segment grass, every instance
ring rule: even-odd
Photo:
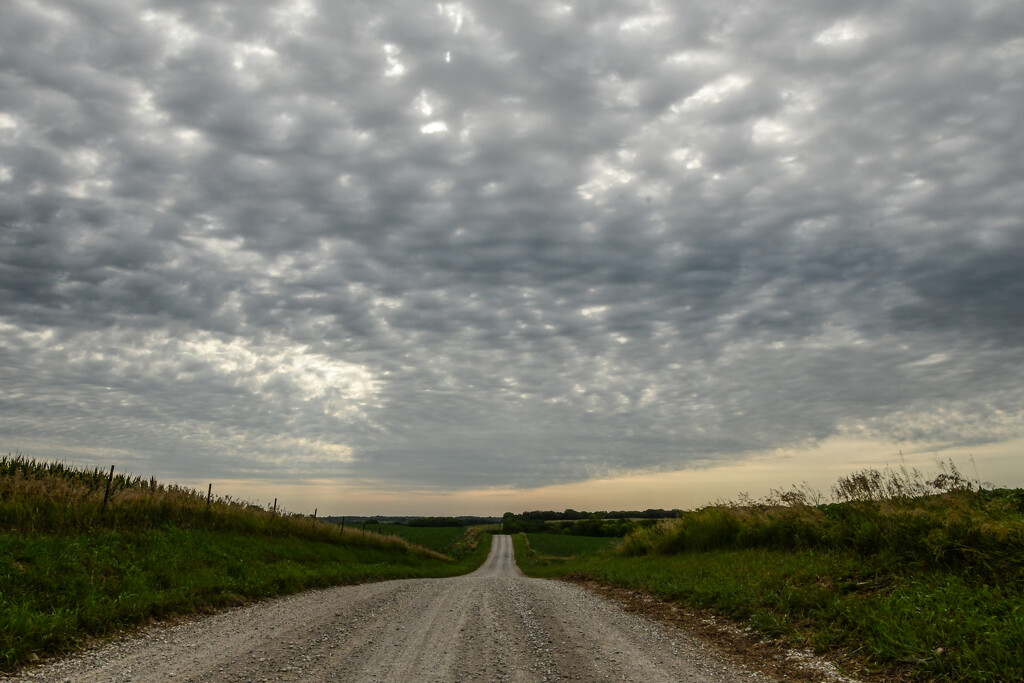
[[[0,457],[0,671],[9,671],[37,657],[68,652],[89,637],[102,636],[158,618],[193,613],[323,586],[400,578],[453,576],[473,570],[487,557],[491,537],[478,528],[460,529],[447,555],[398,537],[345,529],[301,515],[277,514],[226,498],[213,499],[208,509],[205,494],[140,478],[117,477],[105,510],[102,506],[107,478],[98,472],[33,461],[20,456]]]
[[[611,555],[586,557],[559,565],[523,565],[529,575],[555,577],[578,572],[611,585],[646,590],[657,597],[705,609],[737,619],[768,637],[778,638],[822,652],[842,651],[860,656],[866,669],[876,673],[905,671],[927,679],[968,680],[1022,680],[1024,671],[1019,648],[1024,636],[1024,616],[1019,588],[978,583],[967,577],[935,572],[904,572],[898,568],[866,564],[856,555],[817,550],[785,551],[761,549],[711,550],[680,555],[633,558]],[[516,559],[523,550],[520,540]]]
[[[394,524],[366,524],[366,530],[379,534],[389,536],[396,536],[404,539],[411,543],[435,550],[444,553],[450,550],[466,531],[466,527],[419,527]]]
[[[949,467],[929,483],[913,471],[860,472],[839,481],[832,504],[808,500],[813,492],[794,490],[776,493],[764,502],[720,503],[636,532],[613,549],[553,562],[537,554],[533,538],[514,537],[518,563],[528,575],[552,577],[581,574],[612,585],[645,590],[658,597],[728,616],[763,634],[824,653],[841,652],[860,660],[862,670],[882,675],[900,674],[931,680],[1024,681],[1024,533],[1024,490],[978,490]]]
[[[286,535],[325,540],[341,537],[337,526],[318,521],[309,516],[269,510],[226,496],[214,496],[208,500],[206,494],[184,487],[121,473],[110,477],[108,472],[73,467],[60,463],[41,462],[18,455],[0,456],[0,528],[20,533],[76,533],[101,527],[136,529],[157,528],[168,525],[271,535]]]
[[[530,562],[540,564],[552,564],[610,549],[621,540],[616,538],[573,536],[559,534],[527,533],[523,535],[525,539],[525,545],[529,552]]]

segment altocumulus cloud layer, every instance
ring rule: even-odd
[[[56,458],[115,452],[135,472],[216,477],[337,478],[454,488],[578,481],[608,472],[667,469],[842,436],[963,446],[1020,437],[1024,431],[1024,9],[1018,1],[750,2],[628,0],[581,2],[155,2],[7,0],[0,28],[0,425],[3,449]]]

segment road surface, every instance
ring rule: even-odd
[[[771,680],[743,669],[677,630],[624,611],[612,602],[567,583],[524,577],[516,567],[509,536],[496,536],[487,562],[471,575],[447,579],[401,580],[320,590],[253,605],[123,639],[68,659],[25,670],[18,680],[95,681],[377,681],[625,681],[654,682]]]

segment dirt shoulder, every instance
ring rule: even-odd
[[[778,680],[819,683],[826,681],[832,683],[913,681],[918,679],[895,670],[878,673],[868,673],[865,659],[846,654],[834,655],[826,659],[807,650],[799,650],[780,640],[765,639],[758,634],[748,631],[743,625],[706,611],[666,602],[640,590],[610,586],[586,576],[572,575],[562,580],[614,601],[625,610],[677,628],[700,640],[741,666],[758,670]],[[844,671],[857,673],[845,676]]]

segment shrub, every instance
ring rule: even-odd
[[[640,529],[628,535],[617,551],[626,556],[699,552],[720,549],[759,548],[786,550],[813,548],[850,551],[866,556],[884,555],[924,565],[997,576],[1024,564],[1024,491],[977,490],[950,464],[929,482],[920,473],[902,468],[896,471],[863,470],[840,479],[833,493],[843,502],[809,505],[814,496],[797,488],[786,492],[775,491],[765,502],[721,503],[683,514],[679,519],[665,521],[652,528]]]

